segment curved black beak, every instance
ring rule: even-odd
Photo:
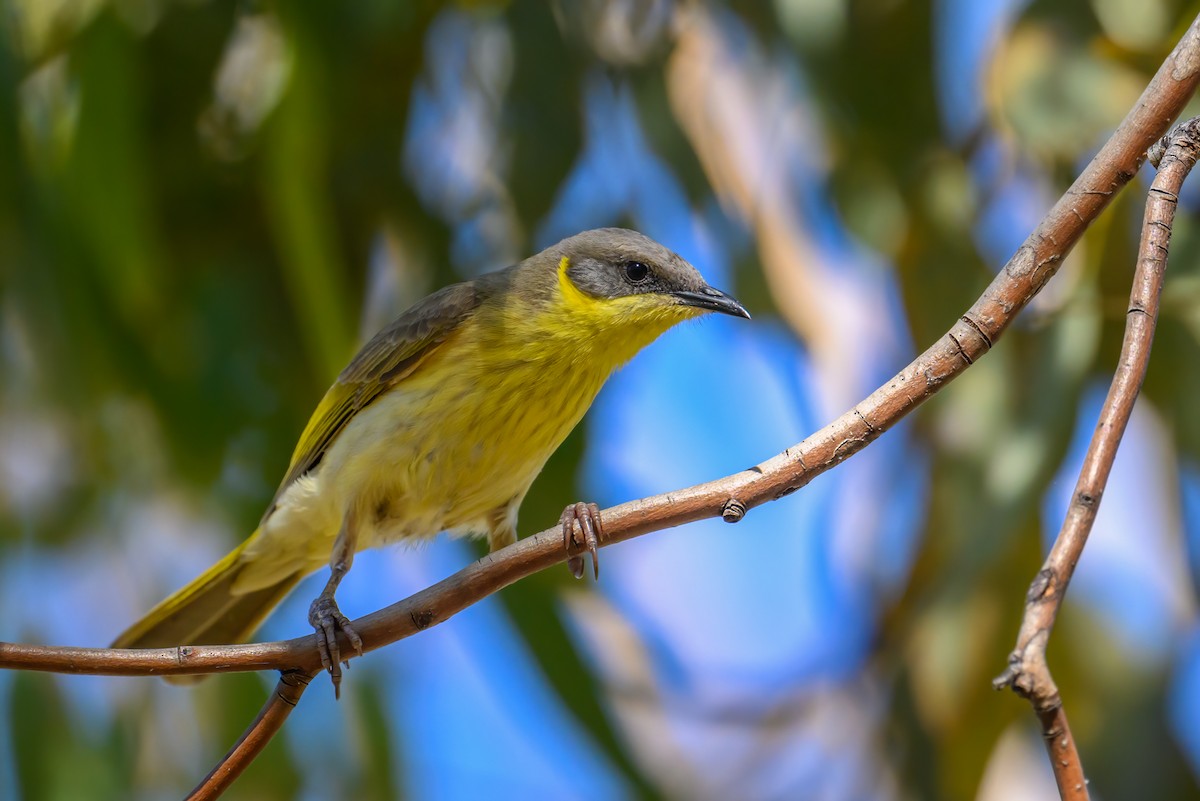
[[[672,293],[681,303],[698,308],[722,313],[747,319],[752,317],[742,304],[730,295],[712,287],[706,287],[697,292],[681,291]]]

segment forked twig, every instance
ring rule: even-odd
[[[1007,670],[993,681],[997,689],[1009,687],[1030,701],[1041,725],[1061,798],[1082,801],[1089,798],[1087,783],[1062,701],[1045,659],[1047,644],[1068,586],[1092,528],[1117,451],[1148,368],[1167,259],[1171,230],[1181,185],[1196,162],[1200,145],[1200,117],[1179,124],[1149,151],[1150,160],[1159,168],[1149,193],[1120,359],[1082,466],[1072,499],[1055,543],[1027,593],[1025,611],[1014,651],[1010,655]]]

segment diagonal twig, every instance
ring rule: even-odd
[[[211,801],[218,798],[256,757],[282,726],[313,677],[313,673],[301,671],[284,671],[266,703],[239,739],[187,797],[184,801]]]
[[[1008,686],[1031,702],[1043,730],[1061,799],[1079,801],[1089,798],[1087,783],[1059,692],[1048,668],[1045,650],[1065,593],[1092,528],[1117,451],[1147,371],[1166,266],[1171,229],[1178,202],[1178,192],[1200,153],[1200,118],[1194,118],[1177,126],[1150,150],[1150,159],[1159,169],[1149,192],[1120,358],[1060,532],[1044,564],[1027,593],[1025,611],[1014,651],[1010,654],[1008,667],[993,683],[998,690]]]

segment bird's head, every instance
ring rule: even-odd
[[[639,348],[676,323],[710,312],[717,312],[745,318],[751,317],[744,307],[733,297],[708,285],[697,270],[680,256],[638,232],[617,228],[604,228],[584,232],[564,240],[545,252],[556,269],[557,302],[582,324],[598,330],[631,335],[638,331]]]

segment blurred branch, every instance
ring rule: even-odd
[[[1120,359],[1081,470],[1062,528],[1044,564],[1027,593],[1024,617],[1007,670],[993,682],[997,689],[1008,687],[1029,700],[1040,720],[1061,798],[1079,801],[1089,798],[1087,784],[1060,696],[1046,663],[1046,647],[1065,593],[1092,528],[1117,451],[1148,368],[1179,189],[1200,154],[1200,117],[1179,125],[1151,149],[1150,159],[1159,169],[1149,192]]]
[[[281,727],[316,673],[297,671],[284,671],[271,695],[255,719],[222,759],[187,797],[184,801],[207,801],[218,798],[256,757]]]
[[[790,494],[867,446],[987,352],[1020,311],[1053,276],[1089,224],[1136,173],[1147,148],[1163,134],[1195,90],[1200,74],[1200,18],[1194,21],[1122,124],[971,308],[937,342],[883,386],[811,437],[753,468],[711,482],[617,506],[604,512],[604,546],[654,531],[718,515],[735,523],[755,506]],[[262,644],[135,650],[64,648],[0,643],[0,667],[73,673],[120,675],[188,674],[276,669],[314,676],[320,670],[314,635],[286,641]],[[353,622],[368,652],[433,626],[517,580],[579,554],[563,550],[561,530],[557,526],[487,556],[415,595]],[[197,791],[202,799],[215,797],[256,754],[284,720],[286,700],[273,696],[254,724]],[[343,642],[343,653],[353,653]]]

